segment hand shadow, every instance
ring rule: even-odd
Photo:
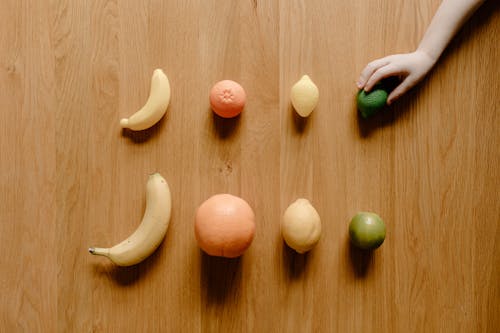
[[[360,116],[356,106],[355,97],[351,110],[357,114],[356,120],[361,138],[367,138],[378,128],[391,125],[406,114],[416,102],[420,96],[424,88],[432,78],[434,72],[438,72],[442,66],[450,59],[450,55],[460,51],[467,44],[472,42],[478,30],[491,23],[496,11],[500,8],[500,2],[496,1],[486,1],[473,15],[464,25],[454,37],[437,62],[424,79],[397,100],[390,106],[386,106],[385,109],[370,117],[366,120]]]

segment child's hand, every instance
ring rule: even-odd
[[[435,60],[430,57],[427,53],[418,50],[412,53],[392,55],[372,61],[363,70],[357,84],[358,88],[366,91],[370,91],[376,83],[385,78],[393,76],[399,76],[402,80],[400,84],[390,93],[387,100],[387,104],[391,104],[396,99],[405,93],[416,84],[428,73],[435,63]]]

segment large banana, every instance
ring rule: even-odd
[[[142,261],[155,251],[162,241],[168,228],[171,214],[171,195],[169,187],[165,179],[158,173],[150,175],[146,187],[146,208],[144,216],[140,225],[129,237],[120,243],[110,248],[104,248],[92,247],[88,249],[90,253],[96,255],[102,255],[107,257],[116,264],[120,266],[129,266],[134,265]]]
[[[128,128],[137,131],[146,129],[152,126],[162,118],[166,111],[170,101],[171,92],[169,80],[161,69],[155,69],[153,73],[151,81],[150,94],[148,100],[142,108],[129,118],[124,118],[119,121],[122,128]]]

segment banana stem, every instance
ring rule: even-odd
[[[99,255],[108,257],[109,255],[109,250],[108,248],[104,248],[90,247],[88,252],[94,255]]]

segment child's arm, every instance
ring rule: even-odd
[[[403,81],[391,92],[386,103],[390,104],[416,84],[426,75],[436,62],[450,41],[462,25],[485,0],[443,0],[432,20],[416,51],[411,53],[391,55],[380,59],[375,60],[369,63],[362,72],[357,84],[358,88],[370,91],[377,82],[385,78],[398,75],[404,77]]]
[[[450,41],[460,28],[469,18],[473,13],[485,0],[444,0],[438,9],[417,49],[428,54],[434,61],[436,61]]]

